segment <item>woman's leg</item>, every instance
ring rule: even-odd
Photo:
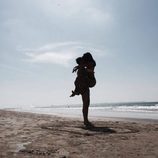
[[[88,111],[90,103],[90,91],[88,87],[87,90],[82,94],[83,108],[82,110],[83,114],[84,124],[87,125],[89,123],[88,118]]]

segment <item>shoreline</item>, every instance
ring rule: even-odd
[[[109,118],[99,119],[90,118],[95,127],[89,129],[85,128],[83,124],[82,119],[62,117],[52,115],[44,114],[38,114],[26,112],[18,112],[14,111],[0,110],[0,158],[26,158],[30,157],[35,158],[52,158],[50,157],[59,158],[89,158],[93,157],[104,158],[104,157],[111,158],[125,157],[126,158],[158,157],[158,122],[153,122],[151,123],[147,121],[137,121],[122,119],[124,120],[110,120]]]
[[[123,117],[119,117],[115,116],[117,117],[101,116],[89,116],[89,120],[90,119],[93,121],[117,121],[132,122],[136,122],[140,123],[138,122],[147,123],[158,123],[158,119],[152,118],[154,119],[146,118],[139,118]],[[69,119],[73,119],[82,121],[83,117],[82,116],[82,110],[80,115],[71,115],[71,117],[68,113],[68,115],[64,114],[59,114],[47,113],[37,112],[33,111],[33,112],[22,110],[17,110],[16,108],[14,109],[0,109],[0,111],[6,111],[22,113],[40,115],[48,116],[52,117],[56,117]]]

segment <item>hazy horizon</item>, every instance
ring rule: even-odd
[[[97,64],[95,71],[97,81],[97,85],[91,89],[91,103],[122,102],[158,102],[158,85],[157,87],[158,75],[158,28],[158,0],[153,0],[149,1],[145,0],[119,0],[93,0],[44,0],[25,0],[21,1],[17,0],[12,1],[8,0],[2,0],[0,3],[0,44],[0,105],[51,105],[74,104],[82,104],[80,95],[70,99],[71,90],[74,90],[74,81],[77,74],[72,74],[72,69],[76,64],[74,59],[86,52],[91,52]]]

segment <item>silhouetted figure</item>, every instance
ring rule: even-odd
[[[76,72],[77,70],[77,77],[74,83],[75,83],[75,89],[72,93],[70,97],[81,94],[83,103],[83,113],[84,123],[87,127],[93,125],[89,122],[88,117],[88,111],[90,103],[90,88],[94,87],[96,83],[95,74],[94,76],[94,71],[96,64],[96,63],[92,56],[88,51],[87,53],[83,54],[83,56],[76,59],[76,61],[78,65],[73,68],[73,72]]]
[[[75,89],[76,90],[72,91],[72,93],[70,97],[72,97],[76,95],[83,94],[84,92],[88,87],[88,74],[86,70],[85,65],[83,63],[82,57],[79,57],[76,59],[76,63],[79,64],[73,68],[73,72],[77,72],[77,76],[75,82],[74,81],[75,87]]]

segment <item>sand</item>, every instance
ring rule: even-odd
[[[158,122],[118,121],[111,121],[106,119],[98,120],[96,119],[92,121],[95,127],[87,129],[83,124],[82,120],[78,119],[59,117],[47,115],[29,113],[8,111],[0,110],[0,158],[158,158]]]

